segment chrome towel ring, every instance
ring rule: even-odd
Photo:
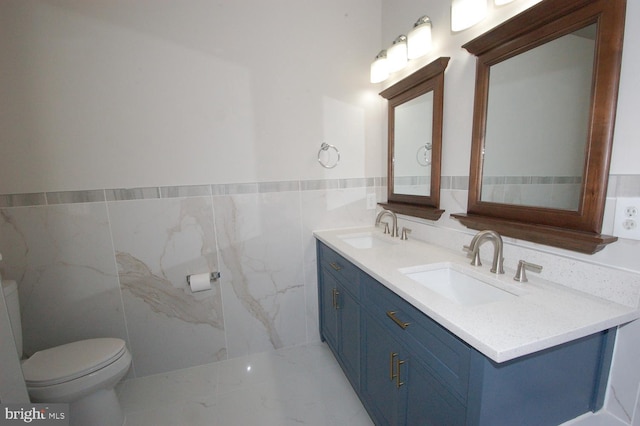
[[[419,147],[419,148],[416,154],[416,158],[419,165],[425,167],[430,165],[431,163],[430,152],[432,149],[432,145],[431,143],[427,143],[424,145]]]
[[[328,144],[323,142],[318,153],[318,162],[324,167],[328,169],[332,169],[332,168],[336,167],[340,160],[340,153],[338,149],[333,145]],[[327,159],[325,162],[321,157],[322,151],[328,152],[329,149],[333,149],[337,155],[335,162],[331,166],[327,162],[331,155],[327,155]]]

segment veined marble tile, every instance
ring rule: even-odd
[[[119,399],[124,413],[143,410],[157,410],[168,405],[179,402],[199,402],[206,401],[207,397],[216,394],[218,378],[221,363],[217,362],[199,366],[128,380],[120,385]]]
[[[608,395],[605,409],[627,423],[635,425],[640,421],[639,415],[636,411],[635,418],[636,423],[632,423],[636,409],[637,400],[640,380],[640,370],[637,368],[613,368],[609,382]],[[640,321],[637,321],[624,325],[619,328],[617,338],[613,364],[623,366],[636,366],[640,357],[640,343],[637,338],[640,333]]]
[[[105,205],[104,203],[85,203],[0,210],[0,250],[3,255],[2,274],[5,279],[14,279],[19,283],[25,352],[29,354],[39,350],[82,339],[98,337],[118,337],[127,340],[127,336]]]
[[[108,204],[119,275],[136,372],[139,377],[227,359],[220,287],[217,282],[212,283],[212,290],[192,293],[186,281],[186,275],[218,271],[212,206],[210,196],[168,199],[146,200],[124,203],[113,202]]]
[[[279,192],[259,194],[242,194],[213,197],[220,254],[224,305],[229,357],[236,357],[303,343],[305,339],[304,310],[304,291],[302,269],[300,206],[300,192]]]
[[[258,425],[265,426],[304,425],[331,425],[372,426],[371,421],[326,344],[309,344],[223,361],[216,364],[219,372],[215,395],[210,394],[213,388],[208,389],[201,386],[202,380],[194,376],[194,368],[166,374],[172,380],[165,380],[165,375],[133,380],[124,385],[130,387],[121,393],[120,398],[127,415],[127,425],[134,426],[213,425]],[[170,389],[175,395],[175,401],[167,401]],[[194,390],[188,387],[193,382]]]

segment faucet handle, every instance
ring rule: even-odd
[[[526,276],[526,271],[527,269],[534,272],[539,273],[542,271],[543,267],[539,265],[527,262],[523,260],[519,260],[517,269],[516,274],[513,279],[521,283],[529,281]]]
[[[412,231],[411,229],[404,227],[402,227],[401,240],[408,240],[408,236]]]

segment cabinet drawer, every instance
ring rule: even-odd
[[[358,277],[359,273],[359,269],[343,257],[325,245],[319,242],[318,245],[318,258],[319,266],[323,268],[325,271],[329,271],[348,290],[357,296],[359,293],[359,282]]]
[[[361,279],[364,294],[367,301],[364,305],[374,317],[398,337],[402,339],[409,348],[419,355],[420,359],[433,375],[438,378],[455,394],[464,402],[466,401],[470,363],[470,348],[463,342],[397,295],[367,275],[363,274]]]

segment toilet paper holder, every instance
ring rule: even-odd
[[[210,281],[213,281],[211,282],[218,280],[221,276],[220,272],[217,271],[215,272],[210,273]],[[186,279],[188,284],[190,285],[191,284],[190,280],[192,275],[187,275]]]

